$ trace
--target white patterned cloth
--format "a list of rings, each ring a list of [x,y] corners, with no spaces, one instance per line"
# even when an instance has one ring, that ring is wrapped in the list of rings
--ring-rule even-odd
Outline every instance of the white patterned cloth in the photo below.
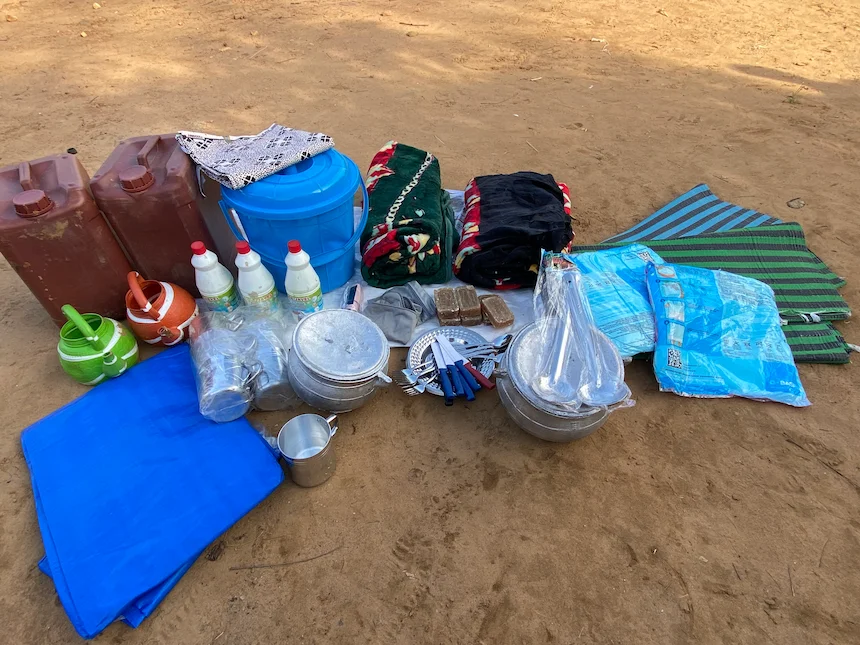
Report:
[[[287,167],[312,157],[333,147],[334,143],[330,136],[320,133],[313,133],[274,124],[258,135],[226,137],[194,132],[181,131],[175,136],[180,146],[206,174],[223,185],[233,189],[240,189],[255,181],[276,173]]]

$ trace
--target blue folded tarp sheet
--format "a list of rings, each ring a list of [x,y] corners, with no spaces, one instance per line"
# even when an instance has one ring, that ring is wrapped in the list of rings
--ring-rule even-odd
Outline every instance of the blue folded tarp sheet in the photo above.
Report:
[[[244,418],[224,425],[212,423],[200,416],[189,348],[183,346],[166,351],[134,367],[120,378],[105,382],[22,432],[23,453],[30,470],[36,511],[46,553],[39,567],[53,579],[60,599],[76,630],[85,638],[92,638],[118,618],[135,627],[151,613],[208,544],[264,499],[283,480],[283,472],[269,446]]]

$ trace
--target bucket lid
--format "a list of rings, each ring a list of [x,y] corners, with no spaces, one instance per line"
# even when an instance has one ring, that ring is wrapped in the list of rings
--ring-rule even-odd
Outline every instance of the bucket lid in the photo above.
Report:
[[[390,351],[387,340],[377,325],[363,315],[353,311],[340,309],[330,309],[309,315],[298,323],[293,336],[292,350],[303,364],[321,377],[343,382],[356,382],[375,376],[387,365]]]
[[[524,328],[515,336],[505,354],[506,369],[511,382],[517,391],[534,407],[555,416],[565,418],[580,418],[600,411],[588,406],[583,406],[575,411],[546,400],[540,397],[534,390],[531,384],[538,378],[537,374],[544,349],[544,337],[537,323],[532,323]]]
[[[240,212],[262,212],[267,219],[293,219],[327,211],[347,200],[351,200],[360,183],[360,171],[354,162],[334,149],[328,150],[236,190],[222,187],[222,199]]]

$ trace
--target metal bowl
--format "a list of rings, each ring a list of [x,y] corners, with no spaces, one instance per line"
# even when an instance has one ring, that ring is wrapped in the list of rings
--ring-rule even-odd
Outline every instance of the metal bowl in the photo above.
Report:
[[[509,349],[504,355],[496,379],[497,388],[502,403],[512,420],[524,431],[543,440],[555,442],[568,442],[585,437],[599,429],[606,422],[609,412],[603,409],[583,407],[574,414],[550,402],[541,402],[531,390],[527,399],[519,387],[525,387],[535,360],[533,343],[539,333],[533,323],[521,330],[513,340]]]
[[[608,414],[607,410],[597,410],[591,415],[579,418],[572,418],[560,417],[535,407],[520,395],[509,379],[501,375],[496,378],[497,389],[502,403],[511,419],[525,432],[543,440],[563,443],[583,438],[599,429],[606,421]]]

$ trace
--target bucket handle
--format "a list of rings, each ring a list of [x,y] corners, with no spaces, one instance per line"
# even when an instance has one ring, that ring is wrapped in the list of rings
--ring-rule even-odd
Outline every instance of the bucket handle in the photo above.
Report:
[[[227,206],[223,200],[219,200],[219,205],[231,230],[235,238],[240,241],[249,241],[247,235],[239,217],[239,215],[235,209]]]
[[[363,232],[367,221],[369,210],[369,195],[363,178],[359,176],[363,199],[362,215],[351,238],[344,248],[354,249]],[[227,206],[222,199],[219,204],[230,228],[237,240],[249,241],[236,209]],[[337,249],[315,257],[311,261],[312,266],[320,266],[328,263],[343,255],[343,249]]]
[[[345,247],[353,251],[355,246],[359,241],[367,222],[369,210],[369,195],[364,180],[360,176],[360,186],[362,191],[363,203],[362,215],[353,235]],[[311,265],[316,266],[327,264],[343,255],[343,249],[337,249],[312,258]]]

